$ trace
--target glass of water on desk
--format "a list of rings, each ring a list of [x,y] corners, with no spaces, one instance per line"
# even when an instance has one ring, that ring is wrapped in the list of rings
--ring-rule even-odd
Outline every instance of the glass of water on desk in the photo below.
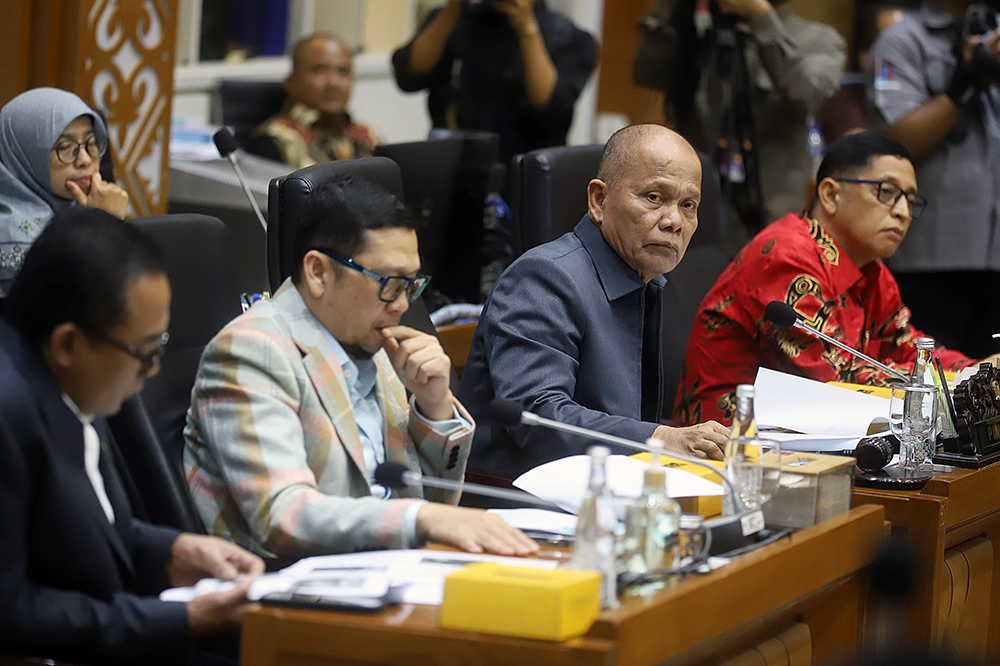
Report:
[[[936,446],[936,424],[937,390],[934,386],[910,382],[892,384],[889,419],[891,430],[900,442],[899,466],[905,470],[915,470],[934,454]]]
[[[740,437],[730,440],[727,444],[725,470],[734,485],[738,498],[747,509],[752,511],[761,508],[771,497],[777,489],[780,480],[781,468],[780,444],[776,441],[751,437]]]

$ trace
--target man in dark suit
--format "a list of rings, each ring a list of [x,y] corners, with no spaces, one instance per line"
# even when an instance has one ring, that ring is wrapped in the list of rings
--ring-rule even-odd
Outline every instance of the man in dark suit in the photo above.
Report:
[[[659,125],[638,125],[619,130],[606,145],[597,177],[588,186],[588,213],[571,233],[527,252],[502,274],[484,309],[474,337],[459,392],[460,399],[478,422],[468,466],[510,478],[547,461],[583,452],[590,440],[521,426],[507,430],[490,425],[485,417],[486,406],[495,398],[511,399],[541,416],[633,440],[658,437],[668,449],[719,460],[729,432],[715,421],[681,429],[661,425],[660,300],[666,274],[678,265],[697,226],[697,211],[701,196],[701,166],[697,154],[681,136]]]
[[[162,260],[152,242],[134,227],[100,210],[74,210],[56,216],[28,253],[7,299],[0,337],[0,651],[98,663],[197,663],[207,656],[187,640],[235,627],[252,577],[264,570],[261,559],[224,540],[149,525],[134,519],[108,451],[109,435],[104,417],[118,411],[124,401],[141,389],[144,379],[156,373],[167,335],[170,291]],[[233,579],[243,575],[234,588],[196,598],[186,604],[163,602],[152,596],[168,586],[190,585],[205,576]]]

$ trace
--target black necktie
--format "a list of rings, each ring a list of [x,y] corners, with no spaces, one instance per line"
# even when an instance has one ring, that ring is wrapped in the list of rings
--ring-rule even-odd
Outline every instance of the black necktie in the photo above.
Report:
[[[660,328],[661,306],[660,290],[650,283],[645,286],[643,296],[644,308],[642,346],[641,399],[641,420],[659,424],[661,415],[661,341]]]

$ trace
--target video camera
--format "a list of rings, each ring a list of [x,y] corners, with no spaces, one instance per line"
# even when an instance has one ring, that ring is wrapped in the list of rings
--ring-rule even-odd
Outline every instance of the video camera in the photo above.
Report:
[[[968,37],[973,36],[984,35],[1000,27],[1000,0],[986,0],[988,1],[973,4],[969,6],[962,27],[960,40],[957,47],[960,56]],[[1000,79],[1000,59],[981,42],[974,48],[971,58],[971,63],[974,68],[993,78]]]

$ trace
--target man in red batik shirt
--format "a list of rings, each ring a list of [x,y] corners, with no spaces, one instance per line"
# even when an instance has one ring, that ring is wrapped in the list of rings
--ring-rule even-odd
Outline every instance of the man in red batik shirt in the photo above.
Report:
[[[802,330],[780,328],[764,320],[765,306],[774,299],[790,304],[805,323],[907,375],[916,356],[916,338],[924,335],[910,324],[910,312],[901,301],[896,281],[882,262],[894,254],[913,220],[927,203],[917,195],[915,175],[908,150],[896,140],[873,134],[854,134],[830,143],[817,176],[817,192],[807,216],[789,214],[764,229],[739,253],[706,296],[689,338],[673,415],[678,426],[712,419],[728,423],[732,418],[737,384],[754,382],[758,368],[765,367],[818,380],[880,385],[893,378],[883,371]],[[977,363],[959,352],[941,348],[935,350],[945,368],[953,370]]]

